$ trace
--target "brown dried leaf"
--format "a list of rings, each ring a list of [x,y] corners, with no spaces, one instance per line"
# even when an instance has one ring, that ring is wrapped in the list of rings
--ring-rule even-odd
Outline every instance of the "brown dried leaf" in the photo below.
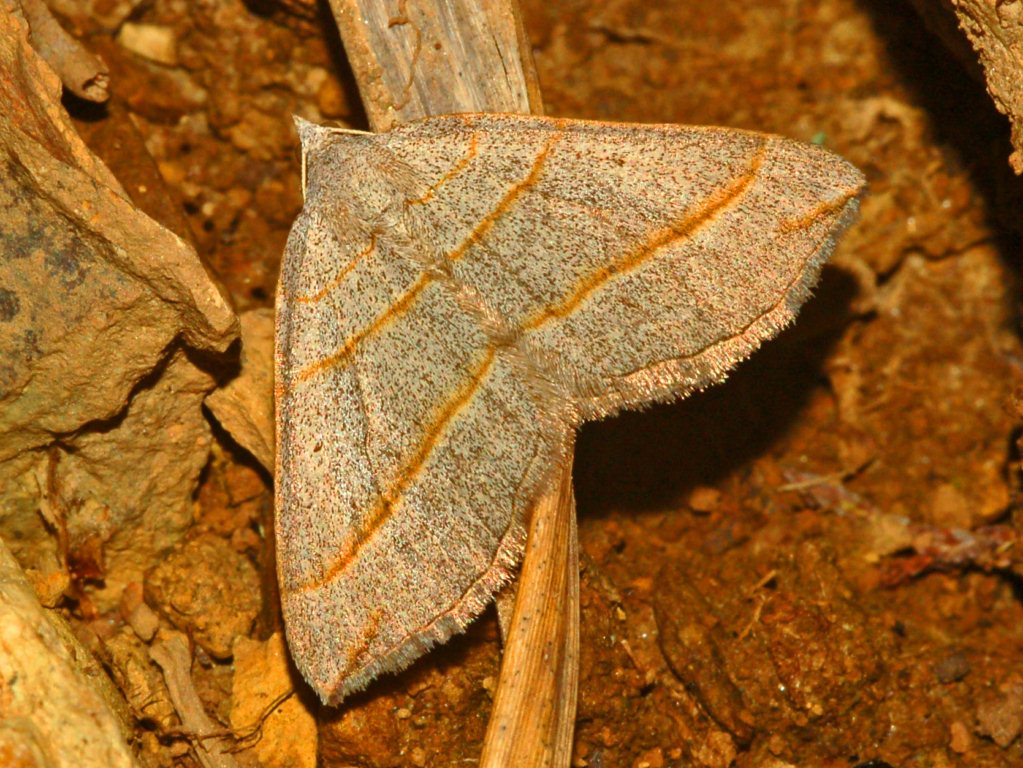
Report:
[[[251,453],[263,467],[272,473],[274,468],[273,360],[274,338],[274,317],[272,309],[257,309],[240,315],[242,344],[239,375],[207,397],[206,404],[222,427],[243,447]]]
[[[180,335],[192,347],[223,351],[236,335],[236,320],[229,306],[209,279],[191,247],[132,207],[107,169],[82,144],[59,106],[60,84],[27,43],[25,22],[11,12],[0,17],[0,96],[7,107],[0,118],[0,142],[5,150],[5,171],[0,178],[0,193],[5,209],[1,232],[7,257],[0,270],[4,287],[0,297],[3,354],[0,366],[0,460],[49,441],[51,435],[72,432],[88,422],[118,414],[133,387],[155,366],[172,340]]]
[[[249,746],[240,755],[252,754],[258,765],[267,768],[314,768],[316,764],[317,746],[316,722],[313,714],[296,694],[283,635],[277,632],[264,642],[238,637],[233,650],[235,673],[232,686],[230,721],[237,735]],[[251,733],[251,740],[245,739]]]
[[[222,352],[237,335],[237,320],[189,245],[133,207],[108,169],[81,142],[60,105],[60,83],[28,43],[28,28],[13,0],[1,0],[6,11],[0,15],[0,135],[4,167],[0,177],[0,237],[5,258],[0,264],[0,482],[5,502],[0,524],[5,532],[18,531],[19,557],[46,572],[75,557],[77,547],[91,541],[95,561],[105,563],[108,590],[139,576],[154,553],[173,544],[191,519],[191,496],[211,438],[199,406],[215,382],[183,345],[206,352]],[[38,519],[42,508],[61,545],[55,546]]]

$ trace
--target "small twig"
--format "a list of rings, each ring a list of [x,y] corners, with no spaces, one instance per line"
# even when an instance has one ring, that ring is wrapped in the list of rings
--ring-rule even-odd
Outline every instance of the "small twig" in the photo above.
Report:
[[[233,735],[237,742],[245,742],[230,751],[235,752],[241,749],[250,749],[260,742],[263,736],[263,726],[266,720],[286,701],[295,695],[296,691],[292,688],[281,693],[270,702],[259,715],[251,726],[243,730],[235,731]]]
[[[755,595],[765,586],[777,577],[778,573],[778,569],[771,569],[748,590],[748,593],[751,597]]]
[[[415,0],[415,19],[408,13],[407,0],[329,0],[372,128],[378,132],[430,115],[458,112],[485,112],[542,113],[542,101],[528,43],[516,3],[509,0]],[[394,28],[408,24],[414,33],[411,38]]]
[[[778,486],[776,490],[779,492],[802,491],[820,485],[839,483],[847,477],[848,473],[843,471],[833,473],[826,475],[807,475],[797,480]]]
[[[501,768],[505,766],[527,766],[538,768],[569,765],[572,751],[578,682],[579,620],[579,578],[575,499],[572,491],[571,458],[559,470],[551,489],[534,508],[512,621],[506,644],[497,691],[480,762],[481,768]]]
[[[180,717],[185,730],[193,734],[192,745],[198,759],[205,768],[236,768],[236,763],[223,740],[217,727],[206,713],[200,700],[191,677],[191,654],[187,644],[181,636],[176,635],[167,640],[156,643],[150,648],[150,657],[162,670],[171,700]]]
[[[770,598],[763,595],[759,595],[752,616],[747,624],[739,634],[737,638],[740,642],[748,636],[759,621],[763,610]]]
[[[43,0],[20,0],[25,17],[30,27],[33,46],[42,57],[55,71],[66,88],[80,98],[94,102],[106,102],[109,97],[109,72],[105,64],[62,28],[53,16]]]

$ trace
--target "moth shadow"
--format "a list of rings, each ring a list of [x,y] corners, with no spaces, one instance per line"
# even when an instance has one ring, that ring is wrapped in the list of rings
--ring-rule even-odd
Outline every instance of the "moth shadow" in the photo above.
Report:
[[[657,405],[641,412],[626,412],[608,420],[584,425],[577,439],[574,472],[577,507],[581,515],[600,517],[613,511],[638,512],[677,508],[696,485],[714,485],[768,451],[797,423],[813,391],[825,381],[824,361],[852,317],[851,304],[859,289],[852,274],[830,265],[825,268],[815,297],[804,306],[796,322],[735,368],[725,382],[677,403]]]

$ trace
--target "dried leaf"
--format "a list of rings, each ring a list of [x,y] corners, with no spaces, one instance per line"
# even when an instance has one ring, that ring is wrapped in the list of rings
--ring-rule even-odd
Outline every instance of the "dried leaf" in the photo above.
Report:
[[[274,313],[267,309],[257,309],[241,314],[240,319],[242,340],[239,373],[224,386],[212,392],[206,400],[206,404],[222,427],[264,467],[272,473],[274,464],[273,368],[272,370]]]
[[[174,543],[191,518],[191,495],[211,437],[199,406],[215,380],[196,365],[194,351],[223,352],[237,335],[237,319],[188,244],[134,208],[108,169],[80,142],[60,104],[60,83],[29,44],[26,22],[10,0],[4,2],[0,20],[0,133],[4,167],[0,175],[0,244],[0,485],[4,497],[0,530],[19,533],[19,556],[31,551],[32,566],[50,570],[53,559],[67,560],[78,544],[89,542],[95,562],[104,562],[110,591],[118,588],[118,577],[138,580],[145,565],[135,564],[130,575],[101,548],[103,543],[130,559],[142,560]],[[43,506],[71,549],[44,556],[48,537],[37,516]]]

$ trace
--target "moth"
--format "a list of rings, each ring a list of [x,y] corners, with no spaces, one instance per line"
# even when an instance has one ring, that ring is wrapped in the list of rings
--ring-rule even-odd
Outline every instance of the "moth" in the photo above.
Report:
[[[565,459],[579,423],[656,402],[678,399],[724,378],[727,371],[794,318],[839,236],[854,218],[865,179],[850,163],[818,147],[764,134],[721,128],[623,124],[492,114],[432,117],[378,135],[299,123],[306,203],[289,236],[277,293],[276,362],[277,443],[276,518],[279,581],[288,641],[297,666],[325,703],[336,704],[383,672],[396,671],[467,626],[512,574],[523,549],[526,516]]]

